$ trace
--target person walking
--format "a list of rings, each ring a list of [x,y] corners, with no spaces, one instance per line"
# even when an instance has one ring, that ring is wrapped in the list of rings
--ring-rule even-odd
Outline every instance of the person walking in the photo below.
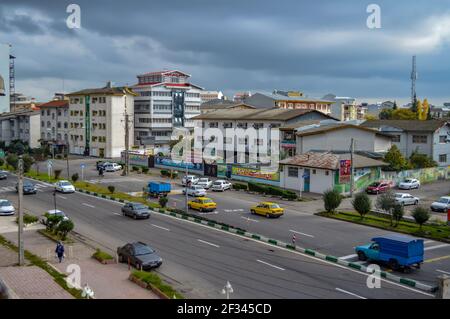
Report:
[[[61,263],[64,257],[64,247],[62,243],[60,242],[58,242],[55,250],[57,256],[59,260],[59,263]]]

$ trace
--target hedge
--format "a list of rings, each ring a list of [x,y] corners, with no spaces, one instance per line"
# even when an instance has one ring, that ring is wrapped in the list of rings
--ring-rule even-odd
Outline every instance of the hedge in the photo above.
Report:
[[[270,195],[278,196],[291,200],[295,200],[297,199],[297,195],[295,192],[287,190],[274,186],[269,185],[265,185],[257,183],[248,182],[248,187],[249,191],[251,191],[263,194]]]

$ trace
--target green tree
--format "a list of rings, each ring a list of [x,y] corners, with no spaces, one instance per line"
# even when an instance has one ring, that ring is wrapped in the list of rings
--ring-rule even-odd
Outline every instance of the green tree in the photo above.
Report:
[[[393,226],[393,220],[392,211],[396,204],[395,199],[394,193],[390,190],[386,192],[378,196],[378,197],[376,201],[376,207],[381,210],[382,210],[388,214],[389,214],[390,218],[391,226]]]
[[[433,167],[437,167],[437,163],[430,157],[425,154],[418,153],[418,151],[414,151],[411,155],[409,159],[410,164],[412,168],[417,169]]]
[[[417,119],[417,113],[412,112],[410,109],[398,109],[392,111],[391,118],[389,119],[396,120],[413,120]]]
[[[389,164],[389,170],[398,171],[400,171],[408,168],[408,163],[396,145],[392,145],[391,147],[385,155],[384,160],[386,162]]]
[[[161,196],[158,201],[160,206],[163,208],[165,208],[167,204],[168,200],[169,199],[165,196]]]
[[[404,214],[404,208],[402,205],[398,204],[395,204],[392,210],[392,215],[394,222],[395,220],[395,225],[393,226],[397,227],[401,219],[403,218]]]
[[[418,101],[416,96],[415,94],[412,105],[410,109],[413,113],[417,113],[418,109]]]
[[[24,172],[29,172],[30,169],[34,162],[34,158],[27,154],[26,154],[22,156],[23,162],[23,166]]]
[[[396,101],[394,101],[393,110],[397,110],[398,109],[398,105],[397,105]]]
[[[342,201],[342,196],[337,189],[332,189],[332,190],[328,190],[323,193],[323,198],[325,211],[328,213],[334,213],[341,203]],[[250,182],[249,185],[250,187]]]
[[[0,158],[0,166],[3,166],[5,162],[3,158]]]
[[[354,199],[352,202],[353,208],[360,214],[361,218],[362,219],[363,219],[365,215],[371,211],[372,207],[372,205],[371,201],[369,197],[366,193],[362,192],[357,194],[356,194]]]
[[[59,179],[60,175],[62,171],[61,169],[58,169],[54,170],[54,178],[55,180]]]
[[[392,119],[392,116],[393,110],[388,108],[385,108],[381,110],[378,116],[379,116],[379,119],[384,120]]]
[[[115,186],[111,185],[110,185],[107,187],[110,193],[113,194],[115,190]]]
[[[17,170],[18,166],[18,156],[15,154],[11,153],[6,157],[6,161],[8,165],[14,168],[14,170]]]
[[[74,183],[76,183],[78,181],[79,177],[78,173],[74,173],[71,178]]]
[[[64,241],[66,239],[68,234],[74,229],[74,224],[72,220],[62,220],[58,225],[56,230],[61,236]]]
[[[418,207],[415,208],[412,213],[412,216],[416,222],[419,226],[420,231],[422,231],[422,225],[427,222],[430,218],[431,217],[430,212],[426,208],[418,206]]]

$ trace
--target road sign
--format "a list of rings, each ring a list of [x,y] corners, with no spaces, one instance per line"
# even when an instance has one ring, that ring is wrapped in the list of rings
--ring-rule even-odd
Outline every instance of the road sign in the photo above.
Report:
[[[49,169],[52,168],[53,164],[54,163],[50,160],[47,161],[47,166]]]
[[[83,169],[87,166],[83,163],[79,165],[81,166],[80,167]]]

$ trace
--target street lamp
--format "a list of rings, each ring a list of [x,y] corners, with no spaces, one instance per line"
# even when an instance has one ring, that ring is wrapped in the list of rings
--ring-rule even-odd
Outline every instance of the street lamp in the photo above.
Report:
[[[229,294],[234,292],[232,287],[229,281],[227,281],[227,283],[222,290],[222,294],[226,294],[226,299],[229,299]]]

